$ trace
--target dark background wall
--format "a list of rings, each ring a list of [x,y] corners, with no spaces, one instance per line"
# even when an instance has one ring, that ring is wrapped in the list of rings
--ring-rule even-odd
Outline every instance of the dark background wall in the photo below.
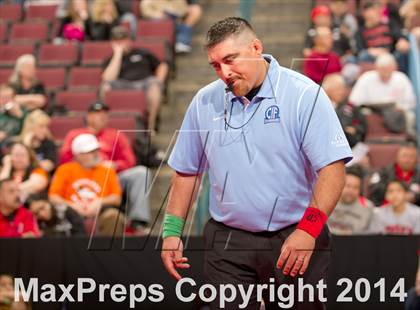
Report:
[[[147,286],[153,283],[163,284],[165,297],[162,303],[140,303],[135,309],[198,309],[199,305],[195,303],[188,304],[180,302],[175,295],[175,281],[168,276],[161,262],[159,246],[157,238],[103,239],[93,239],[91,244],[88,239],[75,239],[50,239],[28,240],[4,239],[0,240],[0,273],[8,273],[26,280],[32,277],[39,278],[40,287],[43,283],[60,284],[77,283],[77,278],[86,277],[93,278],[97,284],[124,284],[127,288],[131,284],[142,284]],[[328,287],[328,309],[382,309],[403,309],[403,304],[388,295],[399,278],[404,278],[405,290],[413,286],[417,264],[417,250],[419,237],[415,236],[394,237],[390,236],[364,236],[342,237],[334,236],[331,249],[332,259],[329,272]],[[98,303],[97,291],[81,303],[56,304],[33,303],[33,309],[78,309],[129,309],[128,303],[116,303],[107,299],[105,303]],[[190,238],[185,254],[191,262],[191,268],[182,274],[192,278],[199,283],[202,279],[202,267],[204,255],[201,238]],[[371,288],[371,296],[365,304],[354,301],[354,284],[360,278],[365,278],[369,280]],[[338,304],[334,302],[339,294],[344,290],[344,286],[340,287],[336,284],[339,278],[349,278],[353,283],[353,287],[347,296],[353,296],[353,302]],[[372,286],[381,278],[385,278],[385,303],[379,303],[379,289]],[[75,295],[75,290],[71,293]]]

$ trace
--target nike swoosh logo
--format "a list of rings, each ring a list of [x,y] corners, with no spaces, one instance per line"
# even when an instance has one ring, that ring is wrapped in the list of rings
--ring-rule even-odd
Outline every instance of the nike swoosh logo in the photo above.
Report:
[[[224,116],[220,116],[219,117],[215,117],[214,116],[213,121],[216,121],[224,118]]]

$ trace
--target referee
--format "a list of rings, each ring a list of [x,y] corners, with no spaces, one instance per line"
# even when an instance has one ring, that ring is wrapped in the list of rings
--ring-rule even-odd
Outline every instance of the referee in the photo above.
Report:
[[[297,283],[301,276],[306,284],[316,285],[323,278],[325,284],[329,259],[329,232],[325,222],[334,208],[344,185],[344,164],[352,158],[352,153],[329,99],[319,86],[301,74],[282,67],[271,55],[263,54],[263,46],[248,21],[235,17],[230,17],[213,24],[207,33],[206,44],[209,64],[213,67],[219,79],[200,89],[193,99],[187,111],[175,146],[168,163],[175,171],[164,222],[162,260],[169,273],[177,279],[182,278],[176,269],[189,268],[188,260],[183,254],[181,235],[187,214],[193,203],[203,172],[208,171],[210,184],[210,219],[204,230],[206,248],[204,269],[207,283],[217,285],[229,283],[235,285],[270,284],[274,280],[276,285]],[[316,298],[315,302],[295,303],[294,309],[322,309],[326,306]],[[262,293],[266,309],[278,309],[278,304],[269,298],[267,290]],[[254,291],[247,309],[259,309],[258,293]],[[230,309],[238,309],[239,300],[226,305]],[[219,306],[216,302],[210,306],[215,309]]]

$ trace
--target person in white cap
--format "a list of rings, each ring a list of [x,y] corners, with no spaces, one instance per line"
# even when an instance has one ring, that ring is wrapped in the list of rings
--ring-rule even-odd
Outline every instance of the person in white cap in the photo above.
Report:
[[[121,202],[121,189],[116,172],[112,167],[102,164],[99,153],[99,143],[95,136],[91,134],[81,134],[73,140],[71,147],[74,156],[72,161],[59,166],[54,174],[49,191],[49,199],[55,205],[68,205],[86,219],[91,219],[99,213],[98,222],[98,234],[105,235],[113,234],[114,227],[117,225],[117,234],[122,233],[124,226],[124,220],[119,210]]]

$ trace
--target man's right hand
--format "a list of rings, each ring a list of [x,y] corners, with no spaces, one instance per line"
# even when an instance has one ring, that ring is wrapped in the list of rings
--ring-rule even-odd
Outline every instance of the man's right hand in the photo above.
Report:
[[[188,263],[188,258],[183,257],[183,245],[182,240],[178,237],[172,236],[174,237],[168,237],[163,240],[161,256],[164,265],[167,270],[171,276],[173,276],[176,280],[180,280],[182,278],[180,274],[176,270],[177,268],[184,269],[191,267]]]

